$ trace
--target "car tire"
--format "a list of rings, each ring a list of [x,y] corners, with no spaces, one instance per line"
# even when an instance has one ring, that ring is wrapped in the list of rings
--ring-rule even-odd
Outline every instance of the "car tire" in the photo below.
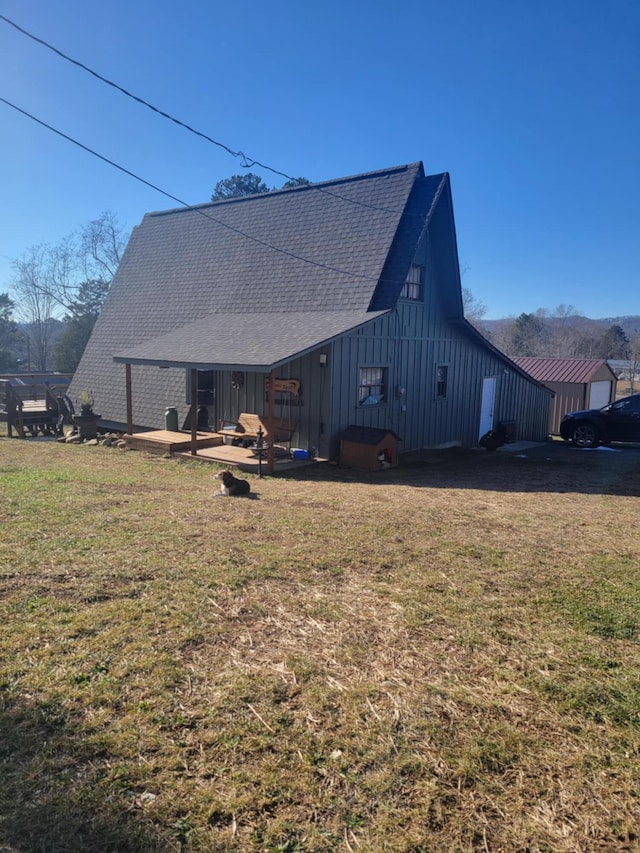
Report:
[[[599,435],[597,429],[593,424],[586,422],[577,425],[574,429],[572,439],[575,446],[582,448],[594,448],[598,446],[599,442]]]

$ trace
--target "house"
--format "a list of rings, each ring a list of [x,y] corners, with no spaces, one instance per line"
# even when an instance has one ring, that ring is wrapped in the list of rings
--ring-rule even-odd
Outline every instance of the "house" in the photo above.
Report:
[[[86,389],[92,393],[104,428],[162,429],[166,407],[177,407],[181,426],[186,422],[190,403],[196,400],[213,425],[246,411],[296,422],[295,445],[336,459],[340,433],[351,425],[392,431],[402,439],[402,452],[446,445],[476,446],[480,436],[501,421],[509,421],[520,439],[542,440],[547,437],[550,392],[495,348],[464,319],[449,174],[428,176],[418,163],[300,187],[202,205],[147,214],[133,233],[71,386],[72,399]]]
[[[637,383],[640,383],[640,352],[637,357],[625,360],[615,359],[608,359],[607,363],[614,373],[618,381],[626,381],[629,385],[629,393],[634,393],[634,390],[637,390]]]
[[[552,358],[534,357],[517,357],[512,360],[535,379],[545,385],[555,394],[551,405],[549,427],[550,434],[559,434],[560,422],[567,412],[599,408],[615,400],[617,377],[605,359]]]

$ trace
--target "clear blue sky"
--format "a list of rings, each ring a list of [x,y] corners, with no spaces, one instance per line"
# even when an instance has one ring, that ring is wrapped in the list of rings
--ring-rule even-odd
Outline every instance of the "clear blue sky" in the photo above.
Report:
[[[212,137],[286,173],[321,180],[422,160],[428,173],[450,172],[464,285],[487,305],[489,318],[569,304],[591,318],[640,313],[640,3],[636,0],[447,0],[350,0],[243,2],[152,0],[64,0],[0,0],[0,13],[125,88]],[[0,21],[0,95],[189,204],[208,201],[216,181],[243,170],[236,159],[112,90]],[[0,292],[10,288],[10,262],[31,245],[57,241],[105,210],[115,211],[122,223],[133,228],[146,212],[177,205],[0,103]],[[283,183],[276,176],[260,172],[270,185]]]

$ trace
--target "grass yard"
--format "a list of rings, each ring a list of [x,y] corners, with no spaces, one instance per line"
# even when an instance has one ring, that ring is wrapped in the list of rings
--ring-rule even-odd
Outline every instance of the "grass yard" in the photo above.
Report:
[[[640,851],[640,452],[581,452],[554,445],[527,455],[453,451],[432,455],[414,466],[367,476],[329,467],[279,478],[250,481],[259,499],[212,499],[214,467],[115,450],[0,438],[0,848],[23,853],[152,853],[222,851],[393,853],[452,851]]]

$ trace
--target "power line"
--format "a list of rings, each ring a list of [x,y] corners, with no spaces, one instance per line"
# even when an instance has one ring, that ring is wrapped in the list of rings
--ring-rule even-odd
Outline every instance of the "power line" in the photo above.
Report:
[[[194,128],[105,77],[78,60],[74,59],[46,41],[36,36],[5,16],[0,14],[0,19],[23,34],[94,77],[156,113],[197,136],[222,149],[235,158],[240,158],[242,168],[251,168],[256,166],[295,183],[298,179],[268,165],[247,156],[241,151],[235,151],[225,144]],[[422,216],[420,214],[373,205],[351,199],[310,183],[309,188],[316,191],[322,192],[352,204],[372,209],[404,216]]]
[[[242,165],[247,168],[256,165],[263,165],[248,158],[240,151],[234,151],[226,145],[193,128],[156,107],[100,74],[79,61],[72,58],[44,40],[29,32],[5,16],[0,14],[0,20],[4,21],[29,38],[50,50],[65,60],[75,65],[106,84],[118,90],[123,94],[182,127],[221,148],[234,157],[242,159]],[[284,173],[276,172],[284,177],[288,178]]]
[[[210,215],[200,208],[192,205],[125,168],[68,135],[0,96],[0,102],[6,105],[111,166],[184,207],[243,237],[267,248],[296,260],[330,271],[356,278],[372,281],[381,281],[381,279],[371,276],[353,272],[317,262],[271,244],[258,238],[215,217]]]

